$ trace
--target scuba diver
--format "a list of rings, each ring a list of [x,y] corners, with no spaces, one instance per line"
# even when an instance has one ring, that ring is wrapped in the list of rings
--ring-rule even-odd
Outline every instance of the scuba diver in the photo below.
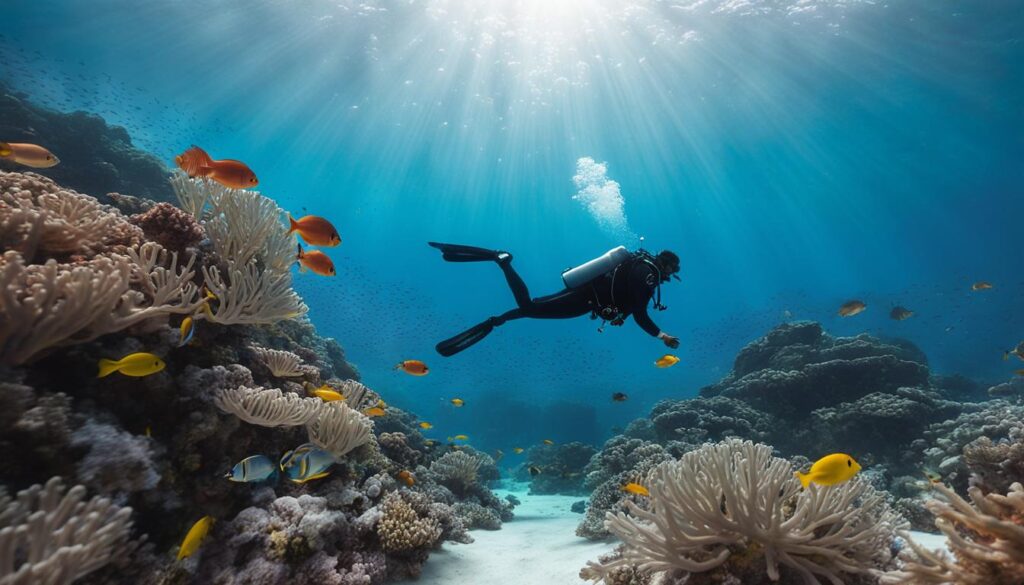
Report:
[[[676,348],[679,344],[678,338],[663,332],[649,317],[647,307],[653,297],[655,310],[664,310],[660,297],[660,286],[671,278],[679,279],[679,257],[667,249],[654,256],[642,249],[632,252],[621,246],[597,258],[563,273],[564,290],[555,294],[531,299],[527,286],[511,265],[512,255],[504,251],[462,245],[428,242],[432,246],[442,251],[444,259],[450,262],[495,261],[503,271],[518,307],[483,322],[455,336],[437,344],[436,349],[442,356],[449,357],[466,349],[484,338],[496,327],[510,320],[522,318],[561,319],[578,317],[589,313],[592,319],[602,319],[601,332],[606,322],[619,327],[629,315],[647,333],[662,340],[667,347]]]

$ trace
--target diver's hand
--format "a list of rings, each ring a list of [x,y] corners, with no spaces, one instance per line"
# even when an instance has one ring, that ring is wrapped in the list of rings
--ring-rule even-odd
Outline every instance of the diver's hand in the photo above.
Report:
[[[658,336],[664,343],[668,347],[673,349],[678,348],[680,343],[678,338],[662,332]]]

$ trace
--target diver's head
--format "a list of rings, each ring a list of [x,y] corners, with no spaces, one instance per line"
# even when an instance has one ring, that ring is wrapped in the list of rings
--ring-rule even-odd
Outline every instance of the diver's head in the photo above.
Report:
[[[661,274],[661,282],[667,282],[671,277],[680,280],[677,274],[680,270],[680,259],[676,254],[668,250],[663,250],[657,254],[654,261]]]

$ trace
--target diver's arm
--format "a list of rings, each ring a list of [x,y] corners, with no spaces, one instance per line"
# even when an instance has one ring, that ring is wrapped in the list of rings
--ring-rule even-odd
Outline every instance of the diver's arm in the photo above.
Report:
[[[631,295],[634,305],[631,309],[634,321],[646,332],[650,335],[658,338],[663,341],[665,345],[671,348],[679,347],[679,339],[660,330],[650,317],[647,310],[647,306],[658,284],[657,277],[654,271],[644,264],[635,268],[631,275],[630,288]]]
[[[648,334],[656,337],[660,336],[661,330],[653,321],[648,314],[647,307],[658,283],[656,274],[650,267],[642,263],[638,263],[630,273],[629,296],[632,306],[629,308],[635,322]]]

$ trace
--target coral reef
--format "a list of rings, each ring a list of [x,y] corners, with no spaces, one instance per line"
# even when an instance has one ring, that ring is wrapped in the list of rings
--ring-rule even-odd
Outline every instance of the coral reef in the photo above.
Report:
[[[461,451],[453,451],[445,454],[431,464],[429,469],[432,479],[447,488],[458,496],[463,497],[473,492],[478,486],[478,470],[481,464],[481,460]]]
[[[1012,404],[1003,400],[993,400],[988,402],[971,405],[971,409],[954,418],[931,424],[923,432],[924,437],[913,442],[913,447],[923,455],[924,466],[940,474],[943,480],[961,491],[966,489],[971,474],[964,457],[964,449],[973,442],[983,437],[997,443],[1010,440],[1011,432],[1020,433],[1020,421],[1024,420],[1024,406]],[[976,458],[982,455],[979,450]]]
[[[60,478],[54,477],[43,486],[35,485],[18,493],[13,501],[0,489],[0,583],[6,585],[67,584],[106,565],[114,554],[118,554],[127,548],[127,541],[131,528],[131,508],[121,508],[98,496],[83,502],[87,490],[81,485],[66,491]]]
[[[835,486],[802,489],[788,461],[773,457],[771,447],[733,439],[691,451],[677,461],[659,465],[643,480],[651,492],[647,509],[628,501],[628,513],[608,514],[605,526],[624,541],[616,557],[589,563],[580,576],[591,581],[616,582],[615,572],[627,568],[666,573],[681,571],[692,573],[686,583],[715,582],[737,582],[751,585],[800,578],[809,585],[826,581],[839,584],[844,576],[873,573],[891,565],[890,545],[901,523],[882,495],[858,479]],[[702,575],[712,572],[714,576],[702,582]]]
[[[592,446],[577,442],[572,442],[566,444],[533,446],[528,452],[526,459],[529,464],[539,468],[541,473],[531,478],[530,493],[541,494],[584,495],[590,492],[582,486],[585,478],[584,469],[596,451]]]
[[[84,487],[71,489],[63,513],[85,512],[88,521],[70,519],[64,540],[45,545],[44,533],[12,528],[35,515],[1,512],[0,538],[15,538],[6,569],[39,575],[53,561],[70,567],[66,580],[91,572],[82,583],[329,583],[341,585],[379,585],[389,578],[416,575],[430,551],[445,540],[468,542],[467,522],[492,529],[511,516],[511,504],[497,499],[481,481],[496,468],[489,456],[468,454],[484,472],[458,495],[432,479],[428,468],[442,450],[428,447],[415,425],[417,417],[393,407],[373,422],[357,410],[378,403],[382,397],[357,381],[358,374],[336,342],[319,336],[310,322],[298,319],[306,307],[291,288],[289,270],[294,251],[277,204],[256,193],[232,192],[178,177],[190,194],[208,197],[195,216],[168,205],[140,205],[131,221],[115,209],[29,173],[1,173],[0,184],[3,260],[0,264],[0,416],[0,478],[12,491],[60,474],[107,498],[81,504]],[[256,454],[275,460],[309,440],[336,457],[327,477],[298,485],[275,476],[258,483],[234,483],[223,477],[236,463]],[[163,370],[141,378],[117,375],[96,379],[97,360],[150,351],[166,362]],[[171,553],[194,522],[205,515],[219,520],[195,555],[176,563]],[[347,397],[343,404],[307,397],[300,381],[318,385],[326,381]],[[399,545],[405,520],[431,526],[430,539]],[[194,317],[192,343],[182,344],[178,318]],[[400,484],[394,477],[403,469],[416,472],[415,486]],[[92,531],[95,550],[73,540]],[[35,542],[40,552],[28,562],[22,552]],[[383,450],[374,435],[388,435]],[[252,279],[234,279],[232,270]],[[77,555],[94,550],[85,562]]]
[[[84,112],[62,113],[34,105],[23,95],[14,94],[0,79],[0,133],[5,141],[34,143],[44,145],[59,156],[60,165],[39,171],[62,185],[100,197],[110,192],[131,193],[158,201],[173,201],[172,192],[166,180],[169,171],[157,158],[134,147],[130,137],[123,127],[108,125],[102,117]],[[0,170],[16,170],[16,165],[0,160]]]
[[[1019,483],[1013,483],[1006,494],[992,493],[984,496],[978,487],[969,488],[970,502],[966,501],[949,488],[941,484],[934,486],[941,498],[928,502],[927,507],[936,517],[935,524],[946,537],[953,559],[943,551],[929,551],[904,534],[911,547],[900,554],[904,564],[900,569],[887,572],[881,579],[882,585],[1017,585],[1024,579],[1024,487]]]
[[[190,248],[197,246],[204,237],[202,228],[193,216],[168,203],[162,202],[151,207],[143,212],[129,217],[132,223],[141,228],[147,239],[157,242],[166,249],[183,254]]]

